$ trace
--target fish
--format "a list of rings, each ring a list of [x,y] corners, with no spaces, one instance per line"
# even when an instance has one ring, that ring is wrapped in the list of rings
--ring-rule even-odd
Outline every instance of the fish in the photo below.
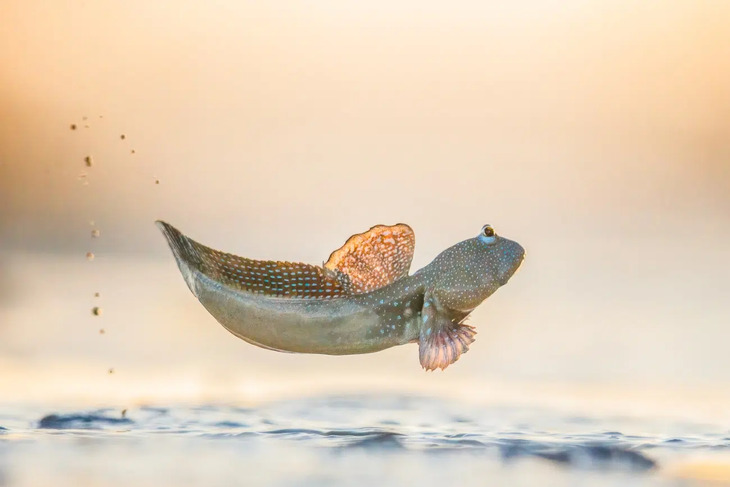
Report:
[[[415,234],[408,224],[377,225],[362,233],[353,235],[320,266],[297,262],[249,259],[210,248],[186,236],[170,224],[158,219],[156,223],[166,238],[186,283],[192,293],[216,320],[235,336],[258,347],[281,352],[341,355],[373,353],[396,346],[418,343],[420,364],[426,371],[443,370],[460,358],[475,340],[476,329],[464,322],[474,309],[508,281],[524,261],[525,251],[520,244],[496,234],[491,225],[484,225],[478,235],[453,245],[442,252],[430,263],[413,274],[409,274],[415,246]]]

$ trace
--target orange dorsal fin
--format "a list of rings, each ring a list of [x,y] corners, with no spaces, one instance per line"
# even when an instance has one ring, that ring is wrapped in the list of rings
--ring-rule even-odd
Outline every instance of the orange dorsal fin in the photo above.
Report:
[[[378,225],[363,233],[351,236],[341,248],[331,254],[328,260],[324,265],[324,269],[338,280],[348,294],[360,294],[369,292],[388,285],[408,275],[415,247],[415,235],[412,229],[406,224],[397,224],[392,226]]]

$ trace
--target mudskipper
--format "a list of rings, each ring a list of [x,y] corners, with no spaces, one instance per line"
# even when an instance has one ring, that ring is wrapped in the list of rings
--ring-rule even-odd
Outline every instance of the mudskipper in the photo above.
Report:
[[[418,343],[420,363],[425,370],[444,369],[467,351],[475,339],[476,329],[464,323],[467,316],[481,303],[509,280],[524,260],[525,251],[518,243],[497,235],[491,225],[485,225],[477,236],[458,243],[442,252],[427,266],[409,275],[416,237],[409,225],[376,226],[361,234],[354,235],[321,266],[293,262],[253,260],[209,248],[189,238],[167,223],[158,220],[158,225],[167,239],[188,287],[213,317],[234,335],[252,344],[276,351],[338,355],[369,353],[408,343]]]

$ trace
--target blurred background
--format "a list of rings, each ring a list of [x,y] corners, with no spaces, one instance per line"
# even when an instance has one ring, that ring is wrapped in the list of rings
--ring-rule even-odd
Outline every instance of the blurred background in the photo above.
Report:
[[[609,403],[627,408],[682,407],[699,415],[728,412],[730,372],[730,245],[730,3],[715,1],[613,1],[440,2],[164,1],[8,1],[0,7],[0,402],[128,403],[171,401],[245,401],[316,392],[407,391],[484,400],[582,401],[594,407]],[[377,224],[409,223],[418,242],[412,270],[420,268],[448,246],[477,234],[485,222],[528,249],[525,263],[513,280],[472,313],[479,334],[469,353],[442,374],[421,371],[415,344],[365,356],[335,357],[275,353],[250,346],[227,333],[190,294],[154,221],[167,220],[201,243],[247,257],[321,263],[351,235]]]

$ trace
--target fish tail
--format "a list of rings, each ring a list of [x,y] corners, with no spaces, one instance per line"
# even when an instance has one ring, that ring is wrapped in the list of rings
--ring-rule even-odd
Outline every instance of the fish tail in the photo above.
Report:
[[[266,296],[314,299],[328,299],[340,297],[346,294],[339,281],[328,276],[321,267],[296,262],[266,261],[249,259],[214,249],[201,244],[183,234],[173,226],[163,221],[156,221],[157,225],[165,236],[188,286],[197,298],[201,277],[205,277],[234,290]]]
[[[173,226],[159,219],[156,224],[165,237],[172,251],[180,270],[183,275],[188,286],[193,294],[197,296],[196,286],[195,271],[202,271],[204,266],[203,260],[194,241],[183,234]]]

